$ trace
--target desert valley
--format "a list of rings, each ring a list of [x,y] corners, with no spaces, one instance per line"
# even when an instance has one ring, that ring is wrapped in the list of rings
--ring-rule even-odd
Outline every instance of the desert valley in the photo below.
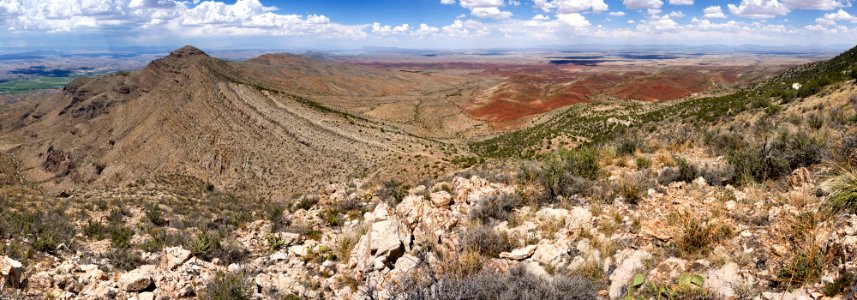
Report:
[[[857,52],[852,1],[738,0],[725,4],[686,0],[404,1],[218,1],[0,1],[0,143],[0,300],[11,299],[688,299],[857,299]],[[347,24],[302,11],[325,11]],[[453,24],[437,26],[439,16]]]

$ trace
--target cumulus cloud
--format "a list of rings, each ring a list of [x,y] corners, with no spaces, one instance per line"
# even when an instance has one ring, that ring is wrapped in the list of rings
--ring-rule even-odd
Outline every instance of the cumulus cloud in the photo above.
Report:
[[[627,9],[633,10],[648,9],[659,9],[663,5],[663,1],[659,0],[624,0],[623,3]]]
[[[719,6],[709,6],[704,9],[704,17],[708,19],[713,19],[726,18],[726,16],[723,12],[721,7]]]
[[[362,25],[344,25],[335,23],[323,15],[287,15],[275,13],[276,7],[263,5],[259,0],[239,0],[232,4],[216,1],[205,1],[194,4],[185,1],[169,0],[0,0],[0,15],[6,14],[11,17],[0,18],[0,23],[10,31],[37,32],[62,32],[96,30],[131,31],[146,29],[186,36],[237,35],[267,35],[298,36],[311,35],[322,38],[361,38],[366,36]]]
[[[545,12],[550,12],[555,10],[558,14],[577,13],[588,11],[590,11],[598,13],[606,11],[609,9],[608,5],[602,0],[534,0],[534,6],[539,8]]]
[[[513,14],[509,11],[500,10],[500,7],[505,6],[505,0],[458,0],[461,7],[469,9],[471,15],[481,18],[502,19],[510,18]]]
[[[790,8],[776,0],[742,0],[740,5],[728,4],[728,8],[731,14],[743,17],[752,18],[772,18],[788,14],[790,12]]]
[[[682,18],[686,16],[683,12],[679,11],[672,11],[669,15],[670,17],[675,18]]]
[[[824,16],[815,20],[818,25],[828,26],[832,26],[836,25],[838,21],[848,21],[852,23],[857,23],[857,17],[853,16],[847,12],[839,8],[838,12],[825,14]]]
[[[804,9],[827,10],[831,10],[843,7],[850,6],[850,0],[843,1],[837,0],[783,0],[783,4],[791,8]]]
[[[641,23],[637,25],[637,29],[641,31],[660,31],[673,30],[678,28],[679,24],[673,20],[671,18],[668,14],[663,16],[652,16],[648,19],[640,22]]]
[[[691,0],[669,0],[669,4],[672,5],[693,5],[695,1]]]
[[[615,12],[609,12],[608,15],[611,16],[615,16],[617,17],[624,16],[627,14],[623,11],[617,11]]]

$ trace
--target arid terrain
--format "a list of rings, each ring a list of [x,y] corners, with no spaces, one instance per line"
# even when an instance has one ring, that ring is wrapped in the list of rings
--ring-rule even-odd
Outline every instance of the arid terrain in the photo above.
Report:
[[[857,299],[857,48],[835,56],[754,54],[630,52],[377,53],[337,55],[271,53],[247,59],[221,60],[188,45],[133,70],[75,79],[62,88],[0,94],[0,299],[815,299]]]

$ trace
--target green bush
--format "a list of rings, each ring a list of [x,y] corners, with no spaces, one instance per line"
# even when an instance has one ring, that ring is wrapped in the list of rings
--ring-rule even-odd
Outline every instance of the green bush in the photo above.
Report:
[[[637,157],[635,163],[638,169],[642,170],[643,169],[647,169],[651,167],[652,163],[653,162],[649,159],[641,156],[642,157]]]
[[[202,232],[196,236],[196,238],[192,240],[186,245],[188,250],[190,250],[192,255],[205,260],[210,260],[216,257],[216,253],[222,248],[220,235],[216,233]]]
[[[544,187],[550,202],[558,196],[570,196],[579,191],[574,185],[583,181],[596,179],[600,170],[598,163],[598,154],[597,149],[590,147],[582,147],[571,150],[561,150],[548,157],[546,161],[542,164],[541,172],[537,175],[537,181]]]
[[[775,180],[787,175],[794,169],[821,162],[824,154],[824,142],[819,138],[814,138],[804,132],[792,133],[783,129],[774,140],[751,145],[750,147],[736,149],[727,154],[727,160],[734,170],[736,176],[742,180],[753,180],[758,181]]]

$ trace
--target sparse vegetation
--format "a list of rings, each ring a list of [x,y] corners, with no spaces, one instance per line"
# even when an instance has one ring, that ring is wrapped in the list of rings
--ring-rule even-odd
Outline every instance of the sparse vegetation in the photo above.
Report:
[[[824,187],[829,190],[829,194],[827,200],[828,205],[837,211],[847,211],[853,213],[857,213],[857,173],[852,169],[842,169],[839,175],[835,176],[824,183]]]
[[[249,279],[246,278],[239,274],[233,274],[222,272],[218,272],[212,281],[208,283],[202,291],[201,294],[205,299],[220,300],[248,300],[253,298],[253,286]]]

